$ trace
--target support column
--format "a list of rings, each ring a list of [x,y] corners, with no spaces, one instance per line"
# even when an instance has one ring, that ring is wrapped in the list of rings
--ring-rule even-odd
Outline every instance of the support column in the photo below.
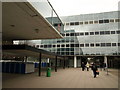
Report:
[[[55,58],[55,72],[57,72],[57,55]]]
[[[39,76],[41,76],[41,52],[39,55]]]
[[[69,59],[67,59],[67,66],[69,69]]]
[[[111,68],[113,68],[113,60],[111,60]]]
[[[62,62],[60,58],[60,67],[62,67]]]
[[[24,58],[25,64],[27,62],[28,58],[26,55]]]
[[[108,61],[108,68],[112,66],[110,65],[111,63],[109,58]]]
[[[107,57],[108,56],[104,56],[104,63],[106,63],[106,68],[108,68]]]
[[[50,59],[48,57],[47,62],[47,67],[50,67]]]
[[[64,62],[63,69],[65,69],[65,64],[66,66],[65,60],[65,56],[64,58]]]
[[[108,65],[107,60],[107,56],[104,56],[104,63],[106,64],[106,68],[105,66],[107,73],[108,76]]]
[[[78,63],[78,67],[81,67],[81,60],[82,62],[81,58],[82,60],[81,55]]]
[[[77,66],[77,58],[78,57],[74,56],[74,68],[78,67]]]
[[[80,57],[80,66],[81,68],[82,58],[82,57]]]

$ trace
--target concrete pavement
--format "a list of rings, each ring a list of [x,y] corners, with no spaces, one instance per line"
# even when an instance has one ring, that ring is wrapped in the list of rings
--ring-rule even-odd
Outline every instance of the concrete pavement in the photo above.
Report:
[[[108,74],[104,71],[100,71],[100,75],[98,76],[96,77],[98,78],[93,78],[93,75],[92,70],[86,71],[82,71],[81,68],[68,68],[64,69],[58,69],[58,72],[54,72],[54,70],[52,71],[51,76],[52,77],[46,77],[46,72],[42,72],[42,76],[40,77],[39,78],[38,73],[26,74],[21,75],[17,74],[3,74],[3,88],[118,88],[118,76],[111,73]]]

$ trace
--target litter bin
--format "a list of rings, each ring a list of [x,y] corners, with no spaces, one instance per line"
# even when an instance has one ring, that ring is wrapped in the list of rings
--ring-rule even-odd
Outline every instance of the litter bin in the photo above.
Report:
[[[51,76],[51,68],[47,68],[47,71],[46,76],[49,77]]]

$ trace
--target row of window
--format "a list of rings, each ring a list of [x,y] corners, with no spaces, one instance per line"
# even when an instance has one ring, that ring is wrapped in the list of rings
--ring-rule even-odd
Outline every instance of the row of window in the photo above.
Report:
[[[76,54],[73,52],[57,52],[57,54],[64,55],[104,55],[106,54],[98,53],[86,54]],[[112,55],[120,55],[120,53],[116,54],[118,53],[112,53]],[[55,53],[54,51],[53,53]]]
[[[69,26],[78,25],[91,24],[98,24],[109,23],[120,22],[120,19],[104,19],[102,20],[95,20],[91,21],[93,20],[88,21],[84,21],[76,22],[65,23],[66,26],[71,25]]]
[[[89,32],[79,32],[81,33],[77,32],[75,33],[71,33],[61,34],[64,36],[77,36],[90,35],[102,35],[115,34],[120,34],[120,30],[116,30],[118,31],[101,31]]]
[[[84,44],[63,44],[59,45],[61,44],[53,45],[36,45],[36,47],[37,47],[40,48],[38,47],[45,48],[58,47],[109,47],[114,46],[112,47],[116,46],[120,46],[120,43],[88,43]]]
[[[64,55],[74,55],[76,53],[72,52],[57,52],[57,54]],[[53,53],[55,53],[54,51]]]
[[[52,52],[55,53],[62,55],[83,55],[82,53],[77,53],[77,54],[73,52],[62,52],[56,51],[58,52]],[[95,53],[87,54],[88,53],[84,54],[85,55],[104,55],[104,53]],[[120,55],[120,53],[116,53],[118,52],[114,53],[110,53],[113,55]]]
[[[87,43],[85,44],[80,44],[80,47],[109,47],[114,46],[112,47],[116,46],[120,46],[120,43],[89,43],[91,44]]]

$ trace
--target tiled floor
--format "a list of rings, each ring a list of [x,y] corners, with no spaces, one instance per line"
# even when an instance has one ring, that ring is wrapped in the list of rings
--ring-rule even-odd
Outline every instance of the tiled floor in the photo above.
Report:
[[[46,77],[46,73],[44,72],[42,72],[42,76],[40,77],[39,78],[38,73],[26,74],[25,75],[21,74],[22,75],[16,74],[3,74],[3,88],[118,88],[118,78],[117,74],[111,74],[112,72],[112,70],[108,70],[111,72],[107,74],[105,71],[100,71],[100,75],[98,76],[96,77],[98,78],[93,78],[93,74],[91,70],[89,71],[81,71],[81,69],[79,68],[67,68],[65,69],[58,69],[58,72],[54,72],[54,69],[52,72],[51,77]],[[115,70],[113,71],[117,73],[117,70]]]

